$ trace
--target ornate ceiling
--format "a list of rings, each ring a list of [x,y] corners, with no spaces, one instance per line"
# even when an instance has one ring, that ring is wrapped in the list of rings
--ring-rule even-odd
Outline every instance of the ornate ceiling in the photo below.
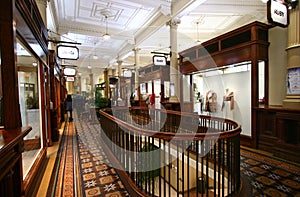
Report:
[[[150,64],[152,60],[152,56],[151,51],[155,51],[168,52],[170,44],[170,28],[166,24],[170,19],[175,18],[180,20],[178,27],[178,52],[185,49],[200,43],[196,40],[205,41],[236,28],[256,20],[266,23],[266,5],[260,0],[233,0],[229,1],[221,0],[100,0],[56,0],[50,1],[47,21],[50,32],[50,37],[55,40],[59,34],[61,40],[69,42],[79,42],[77,46],[80,51],[80,58],[76,61],[65,61],[64,64],[72,64],[78,66],[78,71],[83,72],[88,71],[88,67],[92,69],[101,69],[109,67],[115,67],[117,60],[123,60],[123,66],[134,65],[134,56],[133,49],[139,48],[140,64],[145,65]],[[108,40],[104,40],[103,35],[108,32],[112,37]],[[107,15],[107,24],[105,17]]]

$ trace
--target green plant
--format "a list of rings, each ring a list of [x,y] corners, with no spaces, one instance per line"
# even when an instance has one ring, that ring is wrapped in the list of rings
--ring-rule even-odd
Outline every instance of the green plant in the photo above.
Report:
[[[95,107],[100,108],[105,108],[109,106],[109,102],[110,102],[109,98],[104,97],[100,97],[100,98],[95,97]]]
[[[109,102],[110,102],[109,98],[103,97],[100,89],[96,89],[95,92],[95,107],[100,108],[105,108],[109,106]]]
[[[142,182],[150,181],[159,176],[160,174],[160,156],[159,152],[158,147],[152,144],[147,144],[145,145],[144,145],[140,152],[145,152],[143,153],[150,152],[147,154],[142,154],[141,159],[139,164],[141,172],[140,173],[140,178]],[[151,169],[153,170],[148,170]]]

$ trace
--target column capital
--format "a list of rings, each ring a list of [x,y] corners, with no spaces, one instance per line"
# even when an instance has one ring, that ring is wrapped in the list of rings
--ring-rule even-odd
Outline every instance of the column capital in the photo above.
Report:
[[[132,49],[134,52],[138,52],[142,49],[137,47]]]
[[[178,18],[172,18],[171,20],[166,23],[166,25],[167,25],[171,27],[177,27],[181,22],[182,21]]]
[[[48,0],[36,0],[36,3],[44,6],[47,7],[47,4]]]
[[[122,60],[117,60],[118,65],[120,66],[123,62]]]

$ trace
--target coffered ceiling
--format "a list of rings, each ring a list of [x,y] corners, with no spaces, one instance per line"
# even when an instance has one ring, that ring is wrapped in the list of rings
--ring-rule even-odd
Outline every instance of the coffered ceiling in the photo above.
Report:
[[[80,51],[80,58],[76,61],[65,61],[64,64],[70,64],[78,66],[79,72],[90,72],[94,69],[101,69],[109,67],[116,67],[116,60],[123,60],[123,66],[131,66],[135,63],[133,49],[139,47],[140,64],[145,65],[150,64],[152,60],[152,51],[169,52],[170,40],[170,28],[166,24],[170,19],[175,18],[180,20],[178,27],[178,51],[180,51],[200,43],[197,40],[202,42],[241,26],[256,20],[262,22],[266,22],[266,5],[260,0],[233,0],[229,1],[221,0],[55,0],[49,2],[47,23],[51,39],[58,39],[58,34],[61,40],[68,42],[77,42],[77,46]],[[111,38],[107,41],[102,36],[106,33],[110,34]]]

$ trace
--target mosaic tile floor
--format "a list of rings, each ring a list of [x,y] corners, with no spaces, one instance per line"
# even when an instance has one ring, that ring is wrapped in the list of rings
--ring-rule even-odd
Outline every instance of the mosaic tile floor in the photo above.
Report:
[[[241,172],[246,175],[251,183],[253,190],[253,196],[276,197],[300,197],[300,166],[295,165],[274,157],[265,155],[247,150],[241,149]]]
[[[112,167],[110,162],[107,158],[98,140],[100,136],[100,132],[99,125],[89,124],[85,124],[87,123],[79,120],[76,124],[78,140],[78,148],[79,152],[80,166],[82,174],[81,173],[83,184],[83,195],[87,197],[94,196],[114,197],[118,197],[129,196],[122,183],[118,175]]]

